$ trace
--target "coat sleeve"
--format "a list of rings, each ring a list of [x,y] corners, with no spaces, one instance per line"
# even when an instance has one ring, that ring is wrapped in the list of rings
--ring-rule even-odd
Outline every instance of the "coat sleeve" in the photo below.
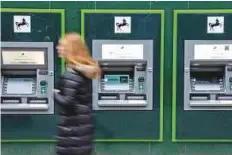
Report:
[[[70,105],[72,101],[72,98],[68,97],[70,96],[63,95],[62,84],[63,80],[62,77],[58,77],[55,83],[55,89],[59,90],[59,92],[56,92],[55,90],[54,95],[54,99],[58,104],[63,105]]]
[[[58,104],[62,106],[70,106],[74,105],[75,101],[76,101],[76,97],[75,97],[77,93],[79,85],[81,84],[79,83],[75,83],[75,87],[73,84],[72,86],[69,84],[65,84],[65,81],[63,81],[64,85],[64,87],[60,88],[60,92],[54,92],[54,99],[57,103]]]
[[[75,100],[76,99],[70,96],[64,95],[64,94],[60,92],[56,92],[54,96],[55,101],[59,104],[63,106],[69,106],[73,105],[73,103]]]

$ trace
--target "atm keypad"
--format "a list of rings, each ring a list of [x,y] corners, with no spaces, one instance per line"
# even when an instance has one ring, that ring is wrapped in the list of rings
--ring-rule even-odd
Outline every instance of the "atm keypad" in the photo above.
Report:
[[[138,80],[138,88],[139,90],[143,90],[144,88],[144,81],[145,81],[144,77],[139,77]]]
[[[46,94],[47,86],[47,81],[43,80],[41,80],[40,83],[40,92],[42,95]]]

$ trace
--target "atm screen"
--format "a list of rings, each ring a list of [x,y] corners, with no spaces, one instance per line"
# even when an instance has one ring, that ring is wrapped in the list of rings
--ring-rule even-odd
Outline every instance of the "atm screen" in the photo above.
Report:
[[[16,78],[12,77],[14,78],[9,77],[9,78],[4,79],[4,88],[5,94],[10,95],[18,94],[27,95],[34,94],[35,80],[34,78]]]
[[[104,75],[105,86],[105,90],[128,90],[130,89],[129,80],[129,75]]]
[[[21,50],[15,51],[9,51],[3,50],[2,53],[2,60],[4,65],[45,65],[45,52],[43,51],[19,51]]]

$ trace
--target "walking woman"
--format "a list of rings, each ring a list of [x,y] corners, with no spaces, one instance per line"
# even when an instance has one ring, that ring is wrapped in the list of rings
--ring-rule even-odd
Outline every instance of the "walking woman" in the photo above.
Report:
[[[97,63],[91,57],[85,44],[81,39],[80,35],[76,33],[68,33],[59,41],[59,45],[57,46],[58,56],[64,59],[66,63],[66,69],[56,85],[56,90],[54,96],[56,102],[60,107],[58,124],[57,125],[57,144],[56,151],[57,155],[92,155],[94,146],[93,147],[94,130],[93,121],[92,104],[92,100],[91,79],[96,78],[100,76],[100,69]]]

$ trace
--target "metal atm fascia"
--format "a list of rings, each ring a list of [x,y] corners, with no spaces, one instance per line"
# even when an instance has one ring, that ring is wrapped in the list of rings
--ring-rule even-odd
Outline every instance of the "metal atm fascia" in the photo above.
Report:
[[[1,42],[1,50],[0,54],[1,60],[1,88],[0,92],[1,102],[1,113],[4,114],[54,114],[54,101],[53,97],[54,81],[54,52],[53,47],[54,47],[52,42]],[[3,59],[3,53],[5,50],[5,53],[12,52],[30,53],[31,52],[44,52],[44,64],[35,65],[35,64],[31,65],[25,64],[4,64]],[[9,85],[9,81],[16,81],[20,79],[24,81],[28,79],[32,81],[32,93],[25,94],[21,91],[26,88],[19,87],[20,91],[16,94],[7,94],[7,88],[5,88]]]
[[[94,59],[98,62],[102,69],[102,77],[99,79],[93,79],[93,110],[153,110],[153,40],[92,40],[92,54]],[[113,48],[119,48],[117,47],[122,46],[119,50],[123,48],[122,52],[127,49],[132,48],[133,45],[140,47],[142,47],[142,58],[118,58],[114,59],[108,58],[102,54],[106,50],[102,47],[111,46]],[[120,85],[114,86],[116,89],[109,91],[105,91],[102,87],[110,89],[110,85],[108,84],[110,81],[120,79],[129,79],[128,85],[120,83]],[[104,80],[107,77],[108,79],[106,83]],[[135,82],[138,81],[142,81],[143,78],[144,82]],[[139,49],[135,49],[134,52]],[[119,53],[116,51],[117,54],[121,54]],[[103,80],[104,85],[102,83]]]
[[[232,40],[185,40],[184,45],[184,110],[232,110],[232,88],[231,90],[232,82]],[[226,49],[229,45],[228,53],[221,53],[223,52],[227,52]],[[204,53],[209,52],[206,54]]]

